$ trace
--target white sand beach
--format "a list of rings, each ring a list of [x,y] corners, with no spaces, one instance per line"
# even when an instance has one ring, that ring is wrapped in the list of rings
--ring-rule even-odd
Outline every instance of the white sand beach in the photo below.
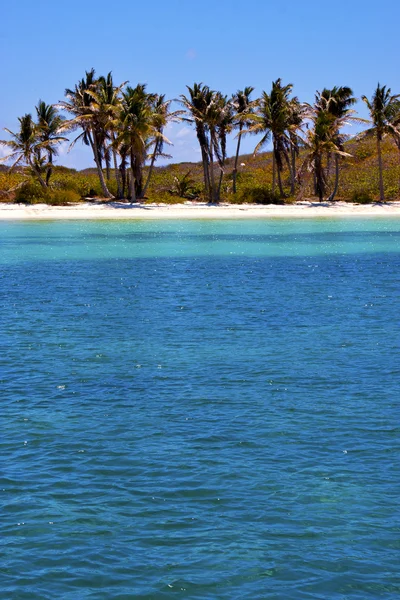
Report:
[[[345,217],[400,217],[400,202],[393,202],[362,205],[340,202],[332,204],[307,201],[302,201],[292,205],[230,205],[226,204],[214,205],[209,205],[205,203],[186,202],[182,204],[167,205],[163,204],[130,204],[115,201],[111,202],[89,202],[75,205],[58,207],[44,204],[31,205],[0,203],[0,220],[42,220],[117,219],[240,219],[298,218]]]

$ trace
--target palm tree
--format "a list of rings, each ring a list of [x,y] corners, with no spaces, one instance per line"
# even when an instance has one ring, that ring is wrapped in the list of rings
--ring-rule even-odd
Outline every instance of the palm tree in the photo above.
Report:
[[[245,118],[254,112],[255,102],[250,100],[250,97],[255,88],[249,86],[244,88],[244,90],[238,90],[232,99],[233,106],[235,113],[235,125],[239,130],[237,138],[237,145],[234,164],[233,175],[233,193],[236,194],[237,167],[242,136],[241,135],[243,127],[248,127],[252,124]]]
[[[130,158],[130,193],[132,202],[143,197],[143,169],[147,155],[147,148],[148,140],[152,138],[155,140],[161,139],[165,142],[170,143],[165,137],[160,129],[159,115],[155,114],[154,109],[154,104],[156,103],[157,95],[146,92],[146,85],[142,84],[138,84],[134,89],[128,86],[122,96],[122,101],[117,124],[119,132],[115,144],[124,146]]]
[[[210,202],[219,202],[220,198],[220,192],[226,157],[226,150],[227,134],[231,131],[233,123],[233,109],[231,101],[219,92],[211,92],[208,105],[204,117],[204,121],[209,139],[208,153],[209,159],[210,187]],[[215,180],[214,165],[214,157],[216,158],[220,171],[218,185]]]
[[[158,157],[168,157],[168,155],[163,154],[163,147],[165,142],[169,144],[171,143],[164,137],[164,129],[169,122],[179,121],[179,116],[183,113],[180,110],[172,112],[170,110],[171,100],[165,100],[165,94],[159,95],[157,93],[153,105],[153,114],[154,126],[157,132],[157,136],[153,137],[150,141],[150,145],[153,145],[153,150],[150,156],[150,163],[147,177],[142,194],[144,198],[153,173],[154,164]]]
[[[291,188],[291,195],[293,196],[295,192],[296,170],[296,159],[299,155],[301,142],[301,138],[299,134],[302,128],[305,115],[305,109],[304,104],[300,103],[297,97],[293,97],[289,102],[289,114],[287,131],[290,142],[290,166]]]
[[[370,101],[366,96],[362,96],[362,100],[367,104],[373,126],[368,132],[376,134],[377,142],[378,161],[379,171],[379,179],[380,201],[385,202],[384,192],[382,154],[381,149],[381,143],[384,136],[389,132],[396,139],[400,134],[400,132],[395,124],[394,118],[398,111],[399,104],[398,99],[400,95],[391,95],[391,89],[383,85],[382,88],[379,83]]]
[[[389,132],[393,139],[399,151],[400,151],[400,101],[396,100],[393,107],[393,114],[390,120],[390,127]]]
[[[201,151],[204,178],[205,192],[210,201],[212,199],[210,174],[210,143],[208,130],[206,120],[209,107],[214,93],[206,86],[201,83],[194,83],[193,87],[186,86],[189,92],[189,98],[181,94],[180,101],[184,108],[187,116],[182,119],[194,124]]]
[[[11,140],[0,140],[0,145],[10,149],[10,154],[1,161],[11,160],[14,161],[10,168],[11,169],[22,163],[24,163],[31,168],[32,173],[36,176],[41,186],[46,188],[46,183],[43,178],[44,164],[44,159],[41,154],[42,147],[37,134],[37,129],[31,114],[26,114],[18,119],[20,126],[18,131],[15,133],[6,128],[5,131],[11,136]]]
[[[123,187],[120,170],[117,163],[117,150],[115,142],[116,141],[115,120],[121,105],[121,92],[127,82],[123,82],[119,86],[115,86],[113,80],[111,71],[105,77],[100,75],[97,85],[97,91],[94,97],[98,107],[98,116],[101,123],[100,134],[100,143],[103,149],[102,156],[103,154],[106,164],[107,179],[110,179],[110,150],[113,158],[115,178],[117,182],[117,198],[123,198]]]
[[[315,191],[319,198],[320,202],[322,202],[327,190],[327,175],[324,166],[324,157],[335,156],[349,157],[350,155],[342,150],[339,144],[337,131],[345,124],[346,117],[336,118],[334,114],[327,109],[321,110],[321,104],[317,103],[312,107],[310,106],[306,117],[311,121],[312,127],[307,130],[307,134],[304,142],[307,150],[305,158],[300,171],[300,175],[306,170],[313,172],[315,183]]]
[[[220,103],[219,105],[220,115],[218,127],[218,138],[220,151],[219,154],[220,177],[216,195],[218,203],[220,200],[221,188],[224,171],[225,163],[227,156],[227,135],[232,131],[234,123],[234,109],[232,100],[228,100],[227,97],[220,94]]]
[[[86,76],[77,84],[73,90],[67,88],[64,93],[68,101],[61,101],[57,106],[72,115],[72,119],[67,124],[70,129],[80,128],[84,131],[72,142],[71,147],[81,138],[83,143],[90,146],[92,150],[102,191],[104,197],[109,198],[113,197],[109,190],[105,181],[102,169],[102,146],[104,139],[104,133],[102,119],[99,113],[98,97],[96,95],[98,88],[98,81],[95,77],[95,71],[92,69],[86,72]]]
[[[324,88],[321,93],[317,93],[316,100],[316,104],[322,110],[326,110],[335,118],[336,122],[333,127],[337,130],[333,134],[335,138],[335,145],[342,151],[344,151],[344,143],[349,137],[340,133],[340,128],[353,122],[366,122],[352,115],[356,112],[349,107],[354,106],[357,101],[351,88],[346,86],[335,87],[331,89]],[[333,201],[337,193],[339,182],[339,167],[340,155],[335,152],[335,181],[334,188],[329,197],[329,201]]]
[[[282,86],[281,79],[277,79],[272,85],[270,94],[263,92],[258,104],[258,113],[247,116],[253,123],[246,131],[246,133],[257,134],[263,134],[262,138],[255,148],[254,153],[257,153],[272,137],[273,147],[273,192],[275,192],[276,180],[276,172],[281,197],[285,196],[282,183],[281,174],[283,170],[284,163],[286,162],[290,168],[289,152],[291,144],[290,138],[288,132],[291,122],[291,118],[290,101],[289,96],[293,88],[292,84]]]
[[[68,141],[68,139],[59,135],[60,131],[62,131],[64,124],[64,120],[58,113],[57,109],[53,105],[48,105],[40,99],[37,106],[36,106],[37,122],[36,130],[39,143],[41,148],[46,152],[47,156],[46,177],[45,181],[47,186],[49,186],[50,178],[52,173],[53,159],[58,153],[57,149],[57,145],[64,141]]]

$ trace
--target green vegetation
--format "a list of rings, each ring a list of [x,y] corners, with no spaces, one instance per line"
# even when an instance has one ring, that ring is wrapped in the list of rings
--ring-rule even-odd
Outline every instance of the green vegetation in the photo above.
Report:
[[[293,87],[291,83],[283,87],[280,79],[279,79],[272,83],[272,88],[269,94],[264,91],[258,103],[258,110],[247,117],[253,124],[241,133],[262,134],[262,138],[255,148],[256,152],[272,139],[273,149],[272,153],[273,171],[272,194],[276,192],[276,174],[278,179],[279,192],[281,199],[286,196],[283,186],[282,179],[285,163],[289,169],[292,193],[294,192],[295,164],[290,160],[291,152],[291,147],[298,149],[299,139],[299,133],[302,121],[294,121],[293,115],[299,113],[300,107],[297,98],[289,98]]]
[[[371,128],[353,138],[343,133],[343,128],[353,122],[368,122],[357,117],[352,108],[356,101],[350,88],[345,86],[326,89],[316,93],[314,104],[302,103],[292,95],[293,86],[278,79],[272,83],[270,92],[263,91],[260,99],[251,99],[254,88],[246,87],[229,98],[201,83],[194,83],[179,100],[182,109],[171,111],[172,102],[160,94],[148,92],[144,83],[131,88],[126,82],[115,86],[111,75],[97,77],[93,68],[74,87],[65,91],[66,99],[53,107],[40,100],[35,110],[35,121],[30,113],[19,118],[19,129],[0,143],[9,153],[3,160],[11,167],[0,166],[0,200],[11,202],[66,204],[88,199],[174,203],[182,200],[241,203],[289,203],[302,198],[316,198],[320,201],[342,200],[361,203],[400,197],[400,95],[391,95],[391,89],[378,85],[370,101],[363,96],[370,112]],[[201,153],[201,163],[186,163],[157,167],[156,160],[167,157],[163,147],[171,144],[164,134],[168,122],[189,122],[195,129]],[[75,131],[71,146],[80,141],[91,148],[96,168],[79,171],[54,165],[58,147]],[[242,135],[261,135],[253,155],[239,156]],[[229,135],[235,135],[237,142],[235,157],[228,158],[226,149]],[[273,152],[258,153],[271,140]]]
[[[383,166],[381,145],[385,134],[391,135],[400,149],[400,134],[398,128],[400,121],[399,99],[400,95],[391,95],[391,90],[386,88],[386,86],[381,87],[379,83],[370,102],[365,95],[361,97],[368,107],[370,114],[373,126],[369,133],[375,134],[377,141],[377,149],[379,173],[379,181],[380,199],[383,203],[385,197],[383,175]]]

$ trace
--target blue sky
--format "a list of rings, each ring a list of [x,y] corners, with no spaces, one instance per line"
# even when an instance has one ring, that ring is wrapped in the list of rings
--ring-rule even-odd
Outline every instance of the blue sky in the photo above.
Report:
[[[312,101],[316,90],[337,85],[350,85],[358,98],[363,94],[370,97],[378,81],[391,87],[393,93],[400,92],[399,43],[400,2],[393,0],[382,3],[370,0],[353,0],[325,3],[315,0],[273,2],[261,0],[246,3],[241,0],[205,0],[198,4],[181,0],[139,2],[135,0],[120,0],[116,2],[71,0],[67,3],[55,3],[49,0],[17,0],[3,8],[0,38],[2,92],[0,96],[0,127],[17,130],[17,117],[32,111],[39,98],[51,104],[62,100],[65,88],[71,87],[93,66],[100,75],[112,70],[115,82],[147,83],[149,91],[165,93],[168,98],[176,98],[186,91],[185,85],[200,81],[228,95],[248,85],[255,87],[255,96],[270,88],[272,80],[281,77],[284,83],[293,83],[295,94],[303,101]],[[174,161],[199,160],[195,133],[181,123],[169,128],[168,135],[175,145],[169,149]],[[89,150],[77,145],[68,155],[65,147],[58,163],[81,168],[94,165]],[[243,153],[252,151],[257,140],[248,137],[243,144]],[[360,116],[367,117],[365,107],[359,103]],[[235,143],[232,139],[229,149],[232,155]]]

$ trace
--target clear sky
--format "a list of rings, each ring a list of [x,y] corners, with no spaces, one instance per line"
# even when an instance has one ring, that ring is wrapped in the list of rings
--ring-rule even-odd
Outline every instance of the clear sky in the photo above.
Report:
[[[400,30],[400,0],[349,0],[345,2],[322,2],[318,0],[288,0],[284,1],[256,0],[247,3],[242,0],[204,0],[198,3],[183,0],[117,1],[70,0],[66,3],[47,0],[16,0],[3,4],[0,37],[1,64],[0,125],[16,131],[18,117],[33,110],[39,98],[50,104],[62,100],[65,88],[73,86],[92,66],[99,75],[112,71],[115,82],[147,83],[149,91],[163,93],[169,98],[176,98],[195,82],[202,82],[229,95],[248,85],[255,87],[255,97],[270,88],[272,80],[281,77],[284,83],[293,83],[295,93],[301,101],[312,101],[316,90],[337,85],[350,85],[358,98],[363,94],[370,97],[378,82],[391,86],[393,94],[400,92],[399,44]],[[167,134],[174,144],[170,149],[174,162],[199,159],[195,134],[183,124],[171,127]],[[67,156],[65,147],[58,163],[79,168],[94,165],[89,150],[77,145]],[[256,139],[248,137],[243,144],[243,151],[252,152]],[[367,117],[364,106],[359,103],[360,116]],[[228,148],[233,154],[233,140]]]

